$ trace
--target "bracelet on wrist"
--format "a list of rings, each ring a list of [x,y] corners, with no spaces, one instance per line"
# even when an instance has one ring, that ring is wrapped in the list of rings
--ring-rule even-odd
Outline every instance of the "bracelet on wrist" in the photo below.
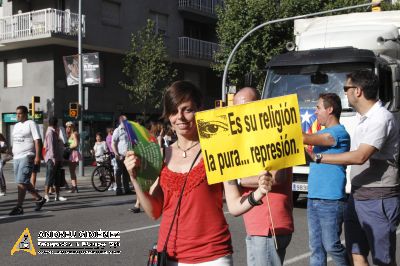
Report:
[[[254,197],[254,191],[252,191],[248,196],[247,198],[250,205],[253,206],[258,206],[262,204],[263,203],[262,200],[256,201]]]

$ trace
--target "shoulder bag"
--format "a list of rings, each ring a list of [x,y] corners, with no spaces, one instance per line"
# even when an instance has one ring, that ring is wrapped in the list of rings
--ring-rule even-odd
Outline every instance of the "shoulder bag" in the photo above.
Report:
[[[167,264],[167,260],[168,256],[167,251],[167,246],[170,235],[174,224],[178,209],[179,209],[182,199],[184,190],[187,180],[188,176],[190,173],[193,167],[201,152],[201,150],[200,150],[193,161],[189,170],[185,177],[185,178],[179,198],[176,206],[171,224],[163,247],[163,250],[160,252],[157,251],[157,247],[155,244],[153,247],[151,251],[150,249],[149,256],[147,266],[166,266]]]

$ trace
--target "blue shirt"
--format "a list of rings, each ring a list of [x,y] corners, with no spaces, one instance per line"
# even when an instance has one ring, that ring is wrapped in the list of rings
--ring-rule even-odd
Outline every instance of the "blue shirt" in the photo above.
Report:
[[[321,164],[310,163],[310,171],[308,179],[308,198],[338,200],[345,197],[346,173],[346,166],[320,163]],[[335,144],[332,146],[315,146],[313,150],[316,153],[320,153],[335,154],[349,151],[350,147],[350,137],[343,125],[339,124],[319,131],[317,134],[329,133],[335,140]]]

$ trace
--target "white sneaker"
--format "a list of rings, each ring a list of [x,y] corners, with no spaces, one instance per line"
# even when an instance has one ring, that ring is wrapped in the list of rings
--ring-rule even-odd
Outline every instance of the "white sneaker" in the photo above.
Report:
[[[108,190],[111,191],[116,191],[117,188],[116,183],[112,183],[114,184],[111,184]]]
[[[56,196],[55,199],[55,201],[66,201],[67,199],[67,198],[60,196]]]
[[[0,196],[5,196],[6,194],[6,192],[0,192]]]
[[[49,196],[48,195],[44,195],[44,197],[47,203],[48,201],[49,203]]]

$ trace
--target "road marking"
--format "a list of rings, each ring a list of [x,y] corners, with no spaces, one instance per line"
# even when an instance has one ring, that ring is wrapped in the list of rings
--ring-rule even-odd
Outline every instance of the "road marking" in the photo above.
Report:
[[[284,265],[289,265],[304,259],[309,257],[311,254],[312,253],[308,252],[306,253],[305,253],[284,261]]]
[[[126,233],[138,231],[145,230],[158,227],[161,225],[159,224],[157,224],[155,225],[142,227],[136,228],[125,230],[120,232],[121,234]]]
[[[106,207],[114,205],[118,203],[121,204],[132,204],[131,199],[127,199],[129,200],[123,200],[112,202],[104,202],[92,203],[91,202],[90,207],[86,207],[84,208],[97,207]],[[0,220],[3,219],[7,218],[22,217],[27,218],[25,217],[35,216],[39,216],[44,215],[47,213],[53,212],[53,210],[48,210],[50,211],[43,212],[39,212],[31,211],[22,215],[10,216],[11,215],[0,216]],[[77,200],[78,202],[80,198],[76,198],[72,196],[66,198],[71,200],[69,201],[64,201],[63,204],[55,205],[46,205],[46,207],[49,206],[57,207],[68,206],[67,204],[73,202],[71,203],[76,203]],[[60,209],[62,210],[55,210],[56,212],[64,210],[65,209]],[[74,206],[71,207],[74,209]],[[51,202],[53,202],[52,199]]]
[[[126,233],[139,231],[144,230],[155,228],[160,226],[160,224],[156,224],[156,225],[141,227],[130,229],[125,230],[120,232],[121,234]],[[227,211],[225,212],[223,213],[225,214],[229,214],[229,212]]]
[[[289,265],[304,259],[308,258],[311,254],[311,252],[307,252],[307,253],[302,254],[292,258],[284,261],[284,265]],[[400,232],[400,229],[399,228],[396,232],[397,236]],[[328,262],[333,260],[332,259],[331,257],[328,257]],[[342,241],[342,244],[344,244],[344,240]]]

